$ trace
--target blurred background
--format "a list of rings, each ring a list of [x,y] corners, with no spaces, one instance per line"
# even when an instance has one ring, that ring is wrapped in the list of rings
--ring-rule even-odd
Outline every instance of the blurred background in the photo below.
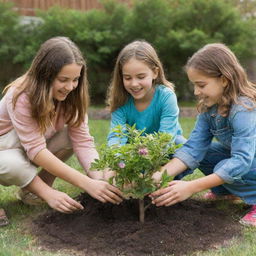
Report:
[[[155,47],[163,64],[168,79],[174,83],[179,102],[194,100],[192,88],[189,84],[183,68],[189,56],[207,43],[218,42],[224,43],[233,50],[246,70],[250,79],[256,82],[256,0],[137,0],[11,0],[0,0],[0,89],[20,75],[30,66],[31,62],[41,43],[54,36],[67,36],[79,46],[88,64],[88,77],[90,84],[90,92],[92,104],[103,104],[117,55],[123,46],[136,39],[145,39]]]

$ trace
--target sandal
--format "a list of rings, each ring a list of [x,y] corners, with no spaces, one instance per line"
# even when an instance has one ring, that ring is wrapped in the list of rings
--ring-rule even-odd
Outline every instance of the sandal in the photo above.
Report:
[[[45,201],[43,200],[35,194],[31,192],[27,191],[29,190],[20,189],[16,195],[17,199],[21,200],[24,204],[31,205],[39,205],[45,203]]]
[[[240,198],[232,194],[224,195],[218,195],[212,192],[213,191],[208,191],[210,192],[206,192],[203,196],[202,195],[203,199],[210,201],[218,201],[227,200],[235,204],[238,204],[243,202]]]
[[[4,210],[5,209],[0,209],[0,227],[1,227],[5,226],[9,224],[9,221]]]
[[[239,222],[244,225],[256,227],[256,205],[253,205],[249,213],[246,214]]]

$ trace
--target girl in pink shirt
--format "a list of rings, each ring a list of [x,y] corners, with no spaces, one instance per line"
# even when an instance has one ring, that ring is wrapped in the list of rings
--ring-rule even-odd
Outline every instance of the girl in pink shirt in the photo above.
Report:
[[[86,65],[81,53],[75,44],[66,37],[55,37],[44,42],[35,57],[30,68],[24,75],[13,82],[4,89],[5,94],[0,103],[0,184],[8,186],[13,185],[21,186],[23,196],[28,191],[38,196],[49,204],[49,206],[61,212],[68,213],[84,207],[64,193],[53,189],[52,185],[56,176],[82,189],[95,198],[102,202],[121,203],[121,193],[116,187],[98,179],[102,172],[95,172],[89,171],[90,163],[98,157],[93,138],[90,136],[87,122],[88,92],[88,84],[86,76]],[[88,176],[67,165],[64,161],[71,156],[74,152]],[[37,175],[37,167],[41,167],[41,171]]]

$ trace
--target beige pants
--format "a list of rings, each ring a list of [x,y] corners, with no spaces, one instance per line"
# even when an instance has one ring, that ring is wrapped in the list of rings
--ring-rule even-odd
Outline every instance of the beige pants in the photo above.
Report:
[[[30,161],[25,152],[22,146],[15,130],[14,129],[9,132],[1,136],[0,137],[0,184],[7,186],[14,185],[18,186],[22,188],[28,186],[37,174],[37,166]],[[51,138],[46,141],[47,145],[47,149],[54,154],[56,154],[60,151],[66,150],[70,153],[69,158],[72,154],[72,146],[67,131],[67,127],[64,127],[62,130],[54,134]],[[65,158],[60,160],[66,160]],[[67,159],[67,153],[66,156]]]

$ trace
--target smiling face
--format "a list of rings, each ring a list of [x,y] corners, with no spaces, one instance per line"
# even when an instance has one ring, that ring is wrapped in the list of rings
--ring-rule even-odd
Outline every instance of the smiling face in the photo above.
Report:
[[[144,102],[151,101],[152,98],[154,94],[153,80],[157,78],[158,72],[158,70],[153,71],[153,70],[149,68],[149,66],[142,61],[138,60],[134,58],[131,58],[123,65],[122,72],[123,83],[126,90],[129,94],[131,94],[135,101],[136,102]]]
[[[82,65],[79,65],[75,63],[74,63],[63,66],[62,68],[54,80],[52,86],[52,90],[53,98],[58,101],[64,101],[70,92],[75,89],[78,85],[79,80],[82,67]]]
[[[199,99],[203,101],[203,102],[206,107],[210,107],[214,105],[219,103],[224,92],[225,87],[227,86],[227,82],[225,78],[223,77],[210,77],[204,74],[198,70],[193,68],[188,68],[187,73],[188,77],[194,86],[194,93]]]

